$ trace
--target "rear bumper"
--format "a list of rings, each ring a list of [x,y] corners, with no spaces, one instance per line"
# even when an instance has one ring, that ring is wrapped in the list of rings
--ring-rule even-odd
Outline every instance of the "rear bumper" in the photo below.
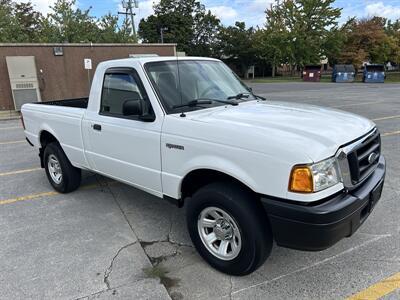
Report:
[[[314,206],[307,206],[289,203],[266,197],[261,198],[264,207],[268,215],[274,236],[278,245],[295,249],[316,251],[328,248],[343,238],[351,236],[367,218],[380,198],[384,182],[386,167],[385,159],[382,155],[377,168],[371,176],[356,190],[349,192],[344,192],[334,197]]]

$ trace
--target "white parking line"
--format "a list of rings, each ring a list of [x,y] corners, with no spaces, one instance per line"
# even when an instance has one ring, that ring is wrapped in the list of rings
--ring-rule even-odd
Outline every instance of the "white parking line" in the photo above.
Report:
[[[381,134],[382,138],[383,137],[389,136],[396,135],[400,134],[400,131],[392,131],[394,132],[389,132]]]
[[[0,130],[7,130],[18,129],[22,129],[22,127],[20,126],[17,126],[13,127],[0,127]]]
[[[358,106],[374,104],[377,104],[385,102],[383,101],[376,101],[374,102],[365,102],[349,104],[345,104],[336,106],[332,106],[330,107],[337,108],[343,107]]]
[[[372,119],[372,121],[379,121],[392,119],[396,118],[400,118],[400,115],[396,115],[392,116],[382,117],[380,118]]]
[[[27,169],[12,171],[1,173],[0,172],[0,177],[2,176],[6,176],[19,174],[31,172],[41,170],[41,168],[30,168],[32,169]]]
[[[14,144],[26,142],[26,140],[20,140],[16,141],[12,141],[0,142],[0,145],[3,145]]]

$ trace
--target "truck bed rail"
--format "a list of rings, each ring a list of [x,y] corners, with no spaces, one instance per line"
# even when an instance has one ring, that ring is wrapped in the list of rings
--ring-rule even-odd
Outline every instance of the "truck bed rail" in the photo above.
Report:
[[[69,99],[57,100],[41,102],[35,102],[34,104],[50,105],[63,106],[79,108],[83,108],[86,109],[88,105],[88,98],[86,97],[84,98],[75,98]]]

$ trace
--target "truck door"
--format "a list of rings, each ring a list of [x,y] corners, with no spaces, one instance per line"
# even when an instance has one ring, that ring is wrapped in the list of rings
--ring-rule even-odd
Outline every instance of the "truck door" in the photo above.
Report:
[[[88,111],[83,122],[86,153],[87,157],[95,171],[105,175],[133,185],[155,195],[162,196],[161,175],[160,140],[162,120],[155,118],[153,110],[145,89],[138,74],[134,68],[109,68],[105,73],[101,94],[99,111]],[[138,110],[142,111],[141,116],[134,113]]]

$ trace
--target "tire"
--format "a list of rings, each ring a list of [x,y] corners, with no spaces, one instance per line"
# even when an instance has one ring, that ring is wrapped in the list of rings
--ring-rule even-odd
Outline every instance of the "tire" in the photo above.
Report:
[[[249,274],[253,272],[263,264],[270,254],[273,242],[270,226],[263,208],[261,204],[255,198],[252,193],[232,182],[215,182],[200,188],[186,204],[187,222],[188,230],[193,243],[199,253],[211,266],[220,271],[230,275],[241,276]],[[221,241],[217,240],[214,244],[207,243],[208,238],[212,236],[211,233],[216,237],[222,237]],[[225,246],[228,242],[230,246],[220,248],[223,242]],[[215,213],[221,217],[222,214],[222,221],[216,217]],[[204,228],[202,224],[206,224],[211,226]],[[217,253],[221,248],[222,254]]]
[[[71,192],[75,190],[80,186],[81,180],[81,170],[73,166],[58,143],[54,142],[49,144],[45,147],[44,154],[44,166],[48,180],[55,190],[61,193],[67,193]]]

